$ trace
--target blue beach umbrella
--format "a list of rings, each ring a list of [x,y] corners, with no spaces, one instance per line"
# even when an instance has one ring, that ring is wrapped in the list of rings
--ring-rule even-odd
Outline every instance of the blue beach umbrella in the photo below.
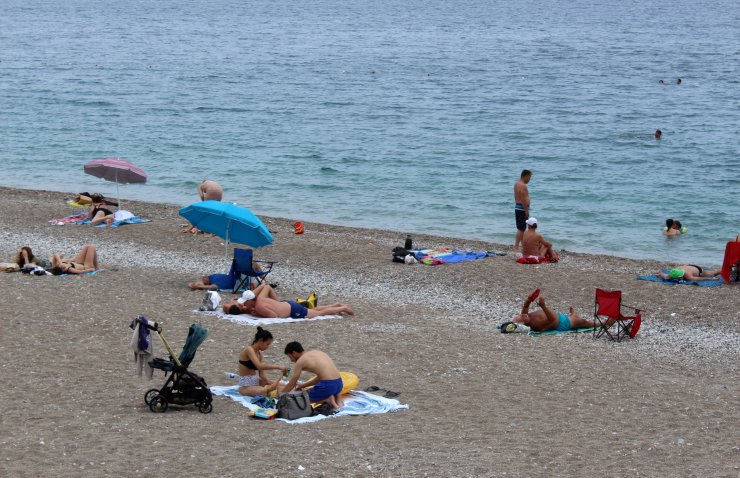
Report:
[[[255,248],[273,244],[273,237],[263,222],[248,209],[228,203],[211,200],[206,200],[180,209],[179,214],[190,222],[195,227],[205,232],[213,234],[226,240],[227,252],[229,242],[241,244]]]

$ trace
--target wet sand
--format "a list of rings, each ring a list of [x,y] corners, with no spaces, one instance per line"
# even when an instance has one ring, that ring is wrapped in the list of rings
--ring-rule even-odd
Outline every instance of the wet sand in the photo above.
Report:
[[[635,275],[656,272],[664,263],[564,252],[560,264],[517,265],[512,254],[435,267],[391,263],[391,248],[403,244],[404,233],[305,223],[305,235],[293,235],[291,219],[262,217],[274,235],[276,244],[256,251],[257,258],[278,260],[270,280],[280,283],[277,293],[288,300],[316,291],[322,304],[340,301],[353,305],[357,315],[339,320],[274,325],[268,328],[277,338],[267,354],[270,361],[289,364],[281,350],[292,339],[328,352],[341,369],[359,374],[361,389],[373,385],[401,392],[400,400],[412,408],[392,414],[337,418],[303,426],[253,420],[233,401],[215,396],[212,414],[204,415],[191,406],[153,415],[142,401],[145,390],[165,383],[160,372],[152,382],[134,375],[128,323],[139,314],[159,322],[178,353],[191,323],[200,321],[210,332],[190,367],[211,385],[234,384],[222,372],[235,370],[238,352],[250,342],[256,329],[192,312],[201,303],[202,293],[188,290],[184,284],[202,274],[226,271],[228,264],[222,239],[182,233],[176,206],[126,201],[127,208],[153,222],[107,230],[84,226],[51,226],[47,220],[77,212],[65,203],[73,194],[0,188],[0,255],[8,262],[20,245],[29,245],[42,258],[60,251],[71,257],[85,242],[97,245],[103,270],[93,276],[33,277],[17,273],[0,274],[0,312],[5,325],[0,340],[4,411],[0,417],[0,475],[12,477],[149,476],[536,476],[740,476],[739,285],[717,287],[671,286],[635,280]],[[585,317],[592,314],[595,287],[623,290],[625,303],[649,309],[637,339],[615,344],[583,333],[551,336],[501,335],[495,327],[519,311],[523,299],[537,286],[557,311],[573,304]],[[415,245],[507,251],[509,246],[450,238],[414,235]],[[155,342],[158,357],[165,349]]]

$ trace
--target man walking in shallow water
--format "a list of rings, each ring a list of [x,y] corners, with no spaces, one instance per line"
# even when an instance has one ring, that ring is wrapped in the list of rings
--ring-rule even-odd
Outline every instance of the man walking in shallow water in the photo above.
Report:
[[[514,184],[515,210],[515,216],[517,232],[515,237],[514,250],[515,252],[519,250],[526,226],[526,221],[529,215],[530,198],[527,185],[531,179],[533,173],[526,169],[521,172],[520,179]]]

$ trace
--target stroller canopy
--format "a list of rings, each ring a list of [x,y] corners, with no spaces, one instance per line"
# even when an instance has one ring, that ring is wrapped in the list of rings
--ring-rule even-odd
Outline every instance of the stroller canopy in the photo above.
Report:
[[[208,335],[208,331],[201,324],[195,323],[190,326],[187,339],[179,356],[179,360],[184,367],[188,367],[192,361],[198,348]]]

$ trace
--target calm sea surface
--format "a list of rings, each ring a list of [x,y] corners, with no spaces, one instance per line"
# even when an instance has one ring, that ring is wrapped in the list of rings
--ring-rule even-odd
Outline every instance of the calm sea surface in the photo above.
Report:
[[[514,241],[513,184],[523,168],[533,169],[531,214],[540,220],[542,233],[560,249],[720,264],[725,242],[740,231],[740,8],[738,0],[676,1],[400,1],[349,2],[336,0],[298,1],[55,1],[1,0],[0,5],[0,185],[70,191],[87,190],[115,194],[115,185],[82,173],[82,164],[101,157],[117,156],[141,166],[150,174],[148,184],[122,186],[122,196],[185,205],[197,199],[196,188],[203,176],[222,182],[228,199],[262,214],[347,225],[399,230],[399,244],[405,232],[425,232],[508,243]],[[660,234],[667,217],[680,218],[689,233],[671,241]],[[652,137],[656,128],[663,131],[662,141]]]

